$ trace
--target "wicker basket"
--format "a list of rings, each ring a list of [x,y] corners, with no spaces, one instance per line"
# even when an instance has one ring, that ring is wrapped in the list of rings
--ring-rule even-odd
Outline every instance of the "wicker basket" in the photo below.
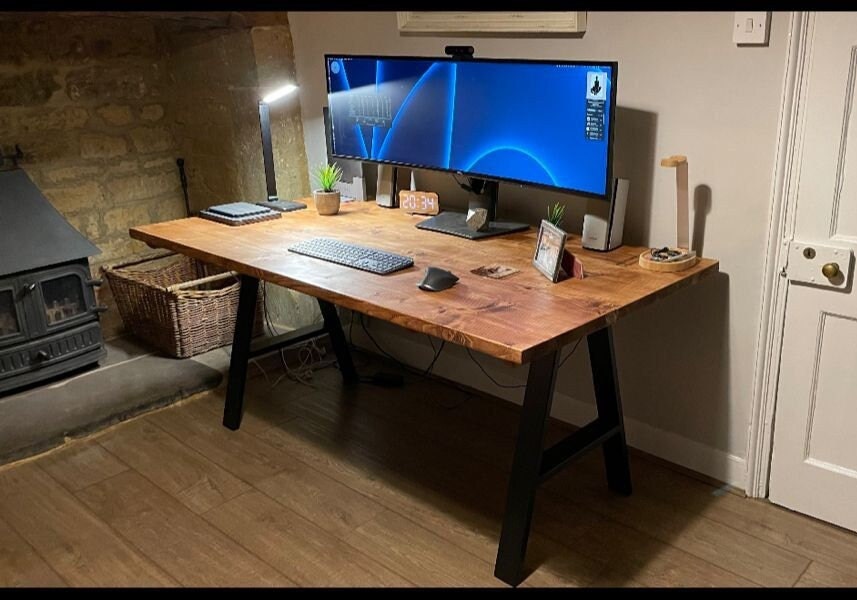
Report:
[[[239,298],[240,282],[235,272],[228,272],[185,256],[171,253],[160,256],[103,268],[125,326],[135,335],[170,355],[181,358],[189,357],[232,343]],[[261,311],[257,303],[255,331],[261,332]]]

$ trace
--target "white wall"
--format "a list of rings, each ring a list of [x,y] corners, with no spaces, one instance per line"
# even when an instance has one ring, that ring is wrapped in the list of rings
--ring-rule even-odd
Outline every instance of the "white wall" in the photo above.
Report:
[[[789,17],[787,13],[773,14],[769,47],[736,47],[731,41],[732,13],[589,13],[587,33],[581,38],[454,38],[399,36],[394,12],[288,13],[294,44],[308,161],[312,165],[325,159],[322,107],[326,103],[323,54],[332,53],[442,55],[445,44],[471,44],[479,57],[501,57],[618,60],[615,174],[632,179],[626,242],[649,246],[668,243],[674,230],[674,171],[657,166],[660,158],[672,154],[688,155],[695,248],[720,261],[721,274],[618,321],[614,330],[629,442],[638,448],[743,487],[764,254]],[[561,372],[552,414],[579,425],[595,414],[585,343]],[[578,232],[587,200],[504,185],[500,197],[501,213],[537,223],[549,201],[568,200],[571,217],[565,228]],[[521,394],[494,387],[458,348],[447,348],[435,367],[438,373],[520,403]],[[371,324],[383,346],[416,365],[425,367],[432,356],[426,338],[380,322]],[[443,202],[465,202],[448,175],[417,173],[419,187],[439,190]],[[526,372],[483,356],[479,358],[494,376],[506,383],[524,380]]]

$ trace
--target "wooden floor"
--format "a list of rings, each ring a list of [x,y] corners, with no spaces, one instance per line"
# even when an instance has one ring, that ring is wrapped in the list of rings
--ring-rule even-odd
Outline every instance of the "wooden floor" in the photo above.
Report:
[[[416,377],[401,391],[363,385],[343,391],[336,369],[317,371],[311,387],[285,380],[273,388],[263,376],[249,382],[247,412],[239,433],[221,427],[222,389],[141,417],[50,453],[0,469],[0,586],[503,586],[492,574],[517,421],[517,407]],[[633,496],[623,499],[606,491],[600,453],[595,452],[554,478],[538,495],[524,586],[857,586],[857,535],[760,501],[749,500],[635,454],[632,458]],[[549,436],[557,439],[564,431],[555,425]]]

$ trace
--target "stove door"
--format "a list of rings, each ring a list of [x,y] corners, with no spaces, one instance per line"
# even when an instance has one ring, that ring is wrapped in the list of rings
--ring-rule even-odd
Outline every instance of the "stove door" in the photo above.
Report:
[[[31,315],[31,338],[39,336],[82,323],[96,318],[91,310],[94,300],[92,289],[85,283],[89,275],[88,268],[78,265],[69,265],[22,277],[22,286],[29,299],[27,309]]]
[[[19,301],[20,291],[13,280],[0,281],[0,346],[18,343],[25,339],[27,335],[23,310]]]

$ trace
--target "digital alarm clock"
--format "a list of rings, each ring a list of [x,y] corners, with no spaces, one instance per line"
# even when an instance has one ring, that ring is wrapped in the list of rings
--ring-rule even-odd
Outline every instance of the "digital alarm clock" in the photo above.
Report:
[[[430,192],[407,190],[402,190],[399,194],[399,207],[404,211],[410,214],[433,215],[437,215],[440,211],[438,197],[436,193]]]

